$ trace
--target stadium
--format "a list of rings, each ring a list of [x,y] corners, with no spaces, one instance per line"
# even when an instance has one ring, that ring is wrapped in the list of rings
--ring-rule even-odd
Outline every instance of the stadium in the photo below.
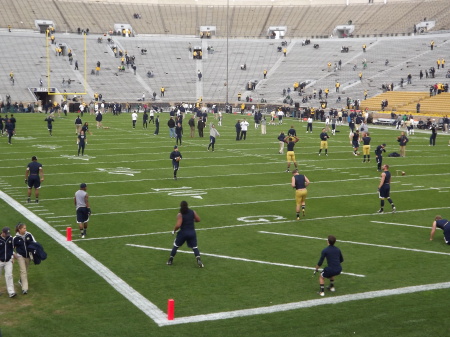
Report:
[[[33,336],[313,336],[359,335],[364,336],[447,336],[450,332],[444,317],[450,285],[444,261],[450,253],[439,231],[432,242],[428,236],[435,215],[448,213],[449,135],[445,120],[450,111],[449,74],[450,1],[438,0],[216,0],[129,0],[123,1],[21,0],[1,4],[0,39],[2,46],[0,96],[3,125],[12,114],[17,121],[10,145],[2,131],[2,175],[0,179],[0,208],[4,226],[10,227],[13,236],[15,224],[22,221],[45,249],[49,259],[28,268],[29,293],[21,294],[19,265],[12,267],[16,296],[9,299],[2,272],[0,284],[1,317],[0,335]],[[337,111],[364,115],[372,138],[370,163],[353,154],[346,119],[329,139],[328,156],[317,156],[325,117]],[[195,225],[204,268],[197,268],[191,249],[183,245],[171,266],[165,265],[174,239],[171,233],[182,199],[200,215],[201,222]],[[305,216],[297,221],[291,171],[286,173],[285,147],[279,152],[279,135],[294,127],[300,140],[295,149],[299,171],[310,179]],[[344,257],[343,272],[336,280],[336,292],[318,296],[319,284],[314,269],[329,234],[335,235]],[[391,166],[392,196],[398,212],[378,214],[379,203],[377,188],[380,178],[373,149],[385,142],[387,151],[382,162]],[[37,156],[45,172],[39,203],[27,203],[23,174],[32,156]],[[169,135],[168,122],[179,107],[184,115],[179,178],[174,180],[169,156],[176,142]],[[73,198],[82,183],[86,183],[92,210],[87,237],[79,238]],[[394,126],[399,116],[412,116],[415,124],[403,157],[387,156],[398,151],[398,138],[405,125]],[[74,119],[78,116],[90,125],[84,156],[77,155]],[[188,119],[206,114],[205,135],[189,134]],[[244,118],[249,124],[246,140],[236,138],[236,127]],[[212,122],[219,133],[213,153],[208,146]],[[144,122],[144,112],[153,111],[161,126]],[[270,123],[271,111],[285,111],[283,122]],[[267,123],[267,133],[254,118],[254,111],[261,111]],[[175,302],[175,318],[168,320],[169,299]],[[313,133],[307,133],[306,117],[314,116]],[[97,109],[101,110],[104,125],[95,126]],[[430,138],[432,124],[438,130],[435,147]],[[131,116],[134,111],[139,115],[134,129]],[[54,119],[52,127],[47,123],[48,115]],[[68,227],[74,238],[67,240]]]

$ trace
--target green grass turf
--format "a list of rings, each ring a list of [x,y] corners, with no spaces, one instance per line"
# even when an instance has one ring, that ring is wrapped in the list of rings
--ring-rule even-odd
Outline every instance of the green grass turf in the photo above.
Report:
[[[314,123],[314,134],[306,134],[306,124],[287,119],[283,125],[268,125],[266,136],[255,130],[251,116],[247,141],[236,142],[234,124],[241,115],[225,115],[214,153],[206,151],[210,133],[205,129],[205,138],[189,138],[189,127],[185,124],[179,180],[173,181],[170,156],[175,140],[168,138],[167,113],[161,115],[160,136],[153,136],[154,125],[143,131],[139,120],[136,130],[131,129],[131,114],[105,115],[103,124],[111,128],[96,130],[94,116],[83,116],[92,125],[84,158],[78,158],[73,114],[55,119],[53,137],[49,136],[43,114],[17,114],[17,134],[10,147],[5,137],[0,138],[2,153],[0,185],[3,191],[27,207],[64,234],[67,226],[73,227],[74,239],[79,239],[72,197],[81,182],[87,183],[93,212],[88,231],[88,240],[74,242],[165,312],[168,298],[175,298],[175,318],[318,299],[318,279],[308,270],[207,256],[211,254],[314,268],[329,233],[335,235],[345,258],[344,272],[362,274],[365,278],[341,274],[336,281],[337,292],[327,297],[448,281],[450,273],[447,267],[450,256],[358,244],[362,243],[450,253],[438,230],[433,242],[429,241],[430,226],[436,213],[448,218],[449,173],[448,135],[438,134],[436,147],[428,146],[429,131],[415,133],[408,144],[406,158],[384,158],[393,175],[391,195],[399,212],[391,215],[388,203],[385,214],[374,214],[379,208],[377,189],[379,178],[373,152],[377,144],[387,143],[387,154],[398,150],[396,138],[400,131],[386,127],[370,127],[372,139],[371,163],[362,163],[362,157],[352,156],[347,126],[338,127],[339,132],[329,140],[329,156],[317,156],[321,123]],[[87,266],[1,200],[2,227],[25,220],[29,230],[44,246],[49,256],[40,266],[31,266],[29,272],[30,292],[10,300],[4,293],[0,298],[1,330],[3,335],[30,336],[334,336],[447,336],[450,332],[445,315],[448,304],[448,289],[393,296],[224,320],[159,327]],[[170,252],[135,247],[130,244],[171,249],[173,238],[171,234],[180,200],[186,200],[201,217],[197,234],[205,268],[197,269],[192,252],[177,254],[173,266],[164,265]],[[278,133],[287,131],[293,123],[300,138],[295,151],[300,170],[312,181],[308,189],[307,216],[299,222],[295,220],[294,192],[290,186],[291,174],[286,172],[285,155],[278,154]],[[39,208],[26,204],[25,168],[34,154],[44,166],[45,175]],[[424,228],[392,225],[388,223],[416,225]],[[290,234],[294,236],[266,234],[260,231]],[[18,269],[15,265],[14,278],[18,281]],[[406,172],[406,176],[397,176],[397,170]],[[6,291],[3,279],[0,292]]]

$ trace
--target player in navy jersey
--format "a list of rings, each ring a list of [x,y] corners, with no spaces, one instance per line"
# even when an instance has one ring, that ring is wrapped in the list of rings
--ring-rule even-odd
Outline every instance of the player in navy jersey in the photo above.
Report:
[[[77,136],[80,132],[83,124],[81,119],[78,115],[75,121],[76,132]]]
[[[434,237],[436,229],[437,228],[442,229],[444,233],[444,240],[446,244],[450,245],[450,225],[448,220],[447,219],[443,219],[440,215],[436,215],[434,223],[433,221],[432,229],[430,235],[430,241],[432,241]]]
[[[292,162],[296,168],[298,167],[295,156],[294,148],[296,143],[299,141],[299,138],[295,136],[289,136],[284,138],[284,142],[287,143],[287,167],[286,172],[289,172],[291,163]]]
[[[389,165],[384,164],[382,168],[383,170],[378,188],[380,201],[381,203],[381,207],[378,212],[383,214],[384,210],[385,199],[387,199],[390,204],[392,207],[392,212],[395,213],[396,211],[395,205],[390,197],[390,190],[391,174],[389,171]]]
[[[175,145],[173,150],[170,155],[170,159],[172,160],[173,172],[174,176],[174,180],[177,180],[177,172],[179,168],[179,162],[182,158],[182,156],[180,152],[178,150],[178,146]]]
[[[295,195],[296,203],[296,216],[297,220],[300,220],[300,206],[302,210],[302,215],[305,216],[305,212],[306,202],[307,191],[306,187],[311,183],[305,175],[299,173],[298,169],[293,170],[293,176],[291,181],[291,185],[296,191]]]
[[[328,156],[328,152],[327,154],[328,148],[328,139],[330,138],[326,132],[325,128],[323,128],[321,133],[320,136],[321,141],[320,145],[319,156],[320,156],[323,148],[325,151],[325,155]]]
[[[325,296],[324,287],[324,279],[327,278],[330,280],[330,285],[326,288],[333,292],[335,291],[334,282],[334,278],[342,273],[342,268],[341,264],[344,260],[343,256],[339,248],[334,246],[336,239],[333,235],[329,235],[327,239],[328,247],[322,250],[320,258],[315,268],[317,272],[326,258],[327,262],[327,266],[322,271],[319,278],[320,289],[319,296]]]
[[[362,138],[363,144],[363,163],[366,162],[366,158],[367,158],[367,162],[370,162],[370,144],[371,138],[369,133],[365,133]]]
[[[4,127],[6,132],[8,136],[8,144],[12,145],[12,144],[11,140],[14,134],[14,126],[10,119],[7,119]]]
[[[382,158],[383,160],[382,153],[387,151],[385,150],[386,144],[382,143],[384,144],[378,145],[375,151],[376,159],[377,163],[377,167],[378,171],[381,171],[382,165]]]
[[[359,153],[358,152],[359,147],[360,137],[359,130],[355,130],[352,134],[351,137],[351,141],[353,149],[353,153],[356,157]]]
[[[82,130],[78,136],[77,138],[78,152],[78,157],[80,154],[80,150],[83,157],[84,155],[84,150],[87,143],[87,141],[86,136],[84,131]]]
[[[175,128],[176,142],[176,144],[181,146],[182,144],[183,129],[182,126],[180,122],[178,122]]]
[[[39,189],[43,180],[44,182],[44,177],[43,166],[37,161],[37,157],[33,156],[31,162],[27,166],[25,176],[25,182],[28,187],[28,194],[27,202],[30,203],[30,199],[32,190],[33,187],[35,190],[35,202],[39,204]]]
[[[51,115],[47,117],[44,121],[45,121],[47,122],[47,126],[50,136],[52,136],[52,124],[54,121],[53,116]]]
[[[197,246],[197,240],[195,228],[195,222],[200,222],[200,218],[195,211],[188,208],[188,204],[185,200],[180,203],[180,211],[177,215],[177,220],[173,231],[172,232],[173,236],[176,232],[177,233],[170,256],[167,262],[167,265],[173,265],[173,260],[177,252],[178,248],[182,246],[186,241],[187,244],[193,251],[197,261],[197,265],[201,268],[205,267],[204,266],[201,260],[199,250]]]

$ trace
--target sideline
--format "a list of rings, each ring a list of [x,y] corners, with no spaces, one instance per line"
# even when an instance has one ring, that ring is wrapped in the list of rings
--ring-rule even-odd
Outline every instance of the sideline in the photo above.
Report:
[[[156,323],[159,327],[166,326],[227,319],[280,312],[331,304],[337,304],[352,301],[369,299],[420,292],[434,290],[446,289],[450,288],[450,282],[445,283],[431,284],[401,288],[368,292],[317,299],[284,304],[271,306],[247,309],[200,315],[176,318],[172,321],[167,320],[165,313],[145,298],[97,260],[85,251],[72,242],[67,242],[64,236],[42,219],[0,190],[0,198],[13,208],[24,216],[66,249],[78,258],[101,277],[128,300]]]
[[[39,228],[90,268],[114,288],[117,292],[121,294],[134,305],[159,325],[167,320],[167,315],[155,305],[130,286],[105,266],[98,261],[92,256],[72,242],[66,241],[66,237],[61,234],[49,224],[15,200],[0,190],[0,199],[4,200],[9,205]]]
[[[188,323],[192,323],[227,319],[281,312],[299,309],[314,307],[322,305],[334,304],[338,304],[346,302],[391,296],[408,294],[433,290],[440,290],[450,288],[450,282],[443,283],[431,284],[385,290],[375,291],[338,296],[329,297],[318,299],[283,304],[256,308],[231,311],[218,313],[176,318],[172,321],[168,321],[164,322],[163,326]]]

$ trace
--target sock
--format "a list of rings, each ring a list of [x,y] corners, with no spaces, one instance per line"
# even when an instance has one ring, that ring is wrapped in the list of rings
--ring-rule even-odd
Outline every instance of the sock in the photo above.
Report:
[[[298,211],[296,214],[297,219],[299,216],[300,218],[300,213]]]
[[[334,287],[334,281],[330,281],[330,288]]]
[[[324,292],[324,284],[320,284],[320,292]]]

